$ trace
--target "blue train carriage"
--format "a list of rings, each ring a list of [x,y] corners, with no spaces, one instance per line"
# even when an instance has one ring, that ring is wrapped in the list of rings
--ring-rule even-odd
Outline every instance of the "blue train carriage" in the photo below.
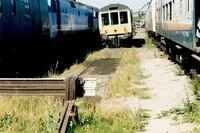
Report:
[[[38,42],[42,42],[42,40],[46,40],[49,35],[49,21],[48,16],[49,14],[47,0],[41,0],[43,1],[35,0],[0,0],[0,55],[1,61],[0,66],[12,67],[10,69],[11,72],[14,69],[19,69],[14,65],[21,64],[32,64],[36,61],[38,61],[38,67],[40,63],[44,64],[43,60],[48,61],[48,55],[43,51],[49,51],[48,43],[44,43],[43,42],[41,46]]]
[[[129,7],[125,5],[121,4],[110,4],[100,9],[99,16],[99,26],[100,34],[102,38],[103,44],[104,44],[110,47],[116,47],[121,46],[120,40],[122,39],[129,40],[127,39],[132,39],[134,31],[133,22],[133,16],[131,11]]]
[[[0,50],[1,64],[24,64],[24,63],[32,65],[36,63],[38,67],[42,67],[44,64],[48,64],[52,60],[56,60],[60,59],[63,53],[69,53],[70,49],[68,48],[71,46],[78,47],[79,50],[87,44],[82,43],[80,48],[73,43],[74,41],[79,40],[78,37],[85,38],[89,39],[96,29],[96,22],[97,17],[94,17],[94,11],[99,12],[96,8],[92,8],[86,5],[78,3],[72,0],[0,0],[0,42],[1,40]],[[57,43],[53,43],[60,39],[64,39],[65,44]],[[73,41],[67,40],[72,38]],[[17,69],[14,65],[8,65],[12,66]],[[58,52],[58,56],[56,55]]]
[[[86,55],[89,48],[95,47],[96,44],[92,43],[99,37],[98,34],[98,28],[97,30],[98,22],[98,18],[97,13],[98,15],[98,9],[94,7],[87,5],[83,3],[77,2],[73,0],[57,0],[57,14],[53,21],[57,23],[56,24],[58,28],[57,32],[52,32],[52,37],[55,38],[60,41],[60,40],[65,43],[64,45],[61,43],[57,43],[61,45],[55,45],[58,47],[55,49],[59,49],[59,58],[63,58],[63,56],[73,56],[71,55],[65,55],[68,53],[73,50],[76,57],[84,56],[85,53]],[[69,49],[70,51],[66,51]],[[64,55],[62,54],[65,53]]]
[[[156,0],[156,11],[155,9],[156,17],[155,19],[156,23],[156,33],[157,33],[161,36],[160,40],[164,45],[168,44],[170,46],[168,49],[169,53],[173,55],[177,62],[182,63],[186,57],[184,57],[189,55],[189,56],[194,58],[200,61],[200,54],[199,56],[200,48],[200,43],[199,39],[200,37],[198,33],[197,34],[198,28],[198,18],[200,18],[200,14],[198,10],[198,5],[200,5],[200,2],[197,0]]]

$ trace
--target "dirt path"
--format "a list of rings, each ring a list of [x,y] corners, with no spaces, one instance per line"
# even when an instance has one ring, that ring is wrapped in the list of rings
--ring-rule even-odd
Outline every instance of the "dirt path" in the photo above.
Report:
[[[165,58],[158,57],[154,56],[158,53],[158,51],[152,50],[148,50],[144,48],[139,48],[137,49],[138,57],[141,61],[141,67],[146,75],[148,75],[148,77],[144,79],[144,83],[146,83],[142,86],[145,86],[150,89],[151,99],[144,100],[138,99],[127,99],[126,102],[133,110],[140,108],[149,110],[151,117],[147,126],[146,125],[146,129],[145,133],[182,133],[191,132],[195,126],[195,125],[187,123],[183,124],[177,121],[167,118],[162,118],[158,119],[157,116],[162,111],[168,111],[169,109],[181,107],[183,106],[183,100],[185,101],[188,97],[191,101],[193,98],[192,93],[190,87],[189,89],[188,78],[185,76],[176,76],[174,69],[176,69],[175,64],[169,60]]]

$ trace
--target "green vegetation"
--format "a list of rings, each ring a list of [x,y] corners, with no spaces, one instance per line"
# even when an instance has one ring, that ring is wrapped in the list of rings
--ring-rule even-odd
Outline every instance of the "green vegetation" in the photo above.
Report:
[[[62,100],[58,98],[54,97],[19,97],[15,96],[11,97],[9,96],[7,97],[3,97],[1,103],[0,110],[0,132],[7,133],[29,133],[42,132],[44,133],[49,132],[51,133],[56,132],[55,131],[59,116],[59,112],[61,111],[62,104]]]
[[[133,133],[139,131],[144,131],[144,128],[147,123],[147,119],[150,117],[146,112],[146,110],[138,110],[138,111],[134,113],[130,110],[125,108],[120,109],[122,110],[105,111],[101,109],[101,104],[98,100],[94,99],[81,99],[77,101],[77,105],[79,106],[79,117],[80,121],[79,123],[74,125],[72,123],[71,128],[68,132],[71,133],[75,132],[76,133],[103,133],[107,132],[112,133]]]
[[[148,95],[144,93],[146,89],[133,88],[132,85],[133,84],[140,84],[142,79],[145,78],[139,65],[140,62],[136,55],[136,51],[133,49],[126,49],[124,53],[116,71],[112,76],[111,80],[110,81],[108,89],[107,98],[113,97],[117,98],[120,97],[124,97],[133,96],[139,94],[140,97],[142,97],[141,94],[144,95]],[[143,97],[147,97],[149,96],[145,96]]]

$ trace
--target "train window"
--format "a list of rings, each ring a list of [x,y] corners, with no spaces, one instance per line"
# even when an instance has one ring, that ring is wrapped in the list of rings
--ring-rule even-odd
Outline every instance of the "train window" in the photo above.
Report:
[[[12,15],[15,16],[16,16],[16,0],[11,0],[12,10]]]
[[[166,20],[170,19],[169,18],[168,8],[168,4],[166,4]]]
[[[173,0],[172,7],[173,12],[172,13],[172,20],[175,20],[177,18],[176,15],[176,8],[175,1]]]
[[[165,6],[163,6],[163,17],[162,17],[164,21],[165,19]]]
[[[76,8],[74,3],[70,1],[69,1],[71,5],[71,7]]]
[[[109,25],[109,14],[107,13],[103,13],[105,14],[101,14],[102,22],[103,27],[104,26]]]
[[[80,16],[80,11],[78,11],[78,15]]]
[[[2,17],[3,12],[2,5],[2,0],[0,0],[0,20]]]
[[[111,24],[114,25],[118,24],[119,23],[118,16],[118,12],[112,12],[111,14],[110,12],[111,18]]]
[[[169,20],[172,20],[172,2],[169,2]]]
[[[125,24],[128,23],[128,19],[127,12],[120,12],[120,22],[121,24]]]
[[[182,0],[180,0],[180,4],[179,11],[179,18],[183,17],[182,16]]]
[[[185,13],[185,17],[188,21],[190,18],[190,14],[189,16],[190,12],[190,10],[189,3],[190,5],[189,0],[185,0],[187,1],[185,2],[186,4]]]

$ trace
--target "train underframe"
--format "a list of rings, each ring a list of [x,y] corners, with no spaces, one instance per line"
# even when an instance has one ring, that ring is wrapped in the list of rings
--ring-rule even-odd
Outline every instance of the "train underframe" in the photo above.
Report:
[[[50,40],[46,36],[44,37],[27,37],[23,36],[25,37],[10,37],[9,39],[5,39],[0,41],[1,45],[0,46],[0,76],[4,78],[5,77],[20,77],[26,75],[31,75],[36,72],[39,73],[45,69],[50,63],[50,57],[49,59],[51,48]],[[37,73],[36,76],[37,78]]]
[[[193,78],[200,77],[199,75],[200,73],[200,56],[198,56],[195,52],[172,41],[160,35],[156,34],[153,32],[147,32],[148,36],[153,39],[154,42],[157,47],[158,48],[162,51],[169,55],[169,58],[173,61],[178,64],[184,69],[185,73],[189,75]]]
[[[127,34],[129,35],[121,35],[107,36],[102,36],[102,45],[107,46],[105,47],[113,48],[124,47],[128,45],[132,39],[133,35],[132,37],[132,34]]]
[[[88,52],[94,49],[98,46],[97,41],[100,37],[98,34],[98,32],[93,34],[87,30],[83,32],[78,32],[74,34],[67,37],[63,35],[61,35],[55,39],[50,40],[49,36],[35,37],[18,37],[1,40],[0,41],[0,77],[3,78],[27,77],[40,77],[47,76],[48,72],[55,73],[61,73],[67,68],[71,65],[75,63],[79,63],[84,60],[84,58]],[[99,44],[100,47],[100,41]]]

